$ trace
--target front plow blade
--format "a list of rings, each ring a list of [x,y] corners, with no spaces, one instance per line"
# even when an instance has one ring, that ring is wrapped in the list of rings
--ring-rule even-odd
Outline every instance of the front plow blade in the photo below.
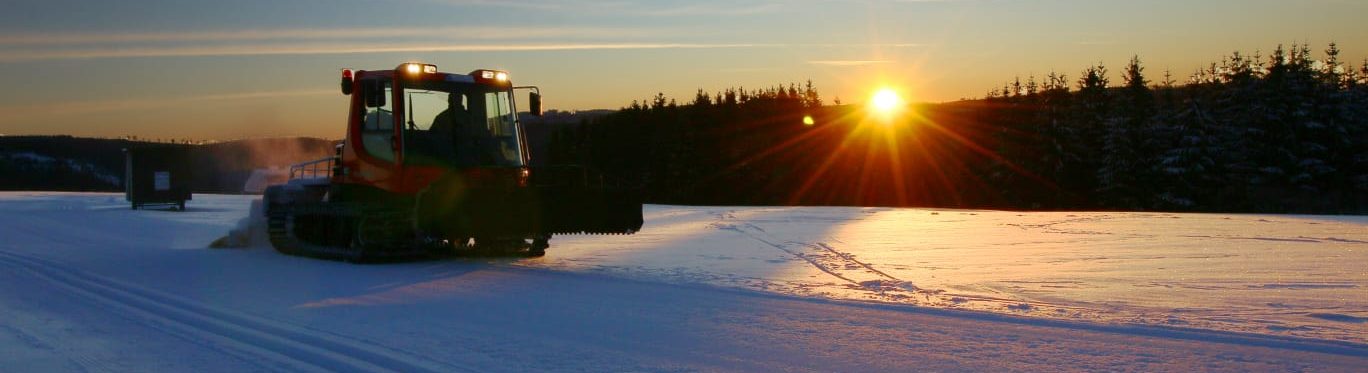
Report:
[[[539,184],[543,230],[553,234],[629,234],[637,232],[643,226],[642,205],[643,200],[641,188],[608,181],[601,175],[576,167],[534,170],[533,175],[540,173]]]
[[[628,234],[637,232],[643,226],[642,205],[639,190],[610,188],[600,189],[590,188],[586,189],[549,189],[543,196],[543,223],[547,232],[555,234],[573,234],[577,233],[598,234]]]

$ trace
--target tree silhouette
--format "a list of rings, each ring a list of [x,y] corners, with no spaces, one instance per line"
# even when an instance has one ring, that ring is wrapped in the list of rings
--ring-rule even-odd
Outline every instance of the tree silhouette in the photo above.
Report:
[[[1304,212],[1368,212],[1368,94],[1368,60],[1360,67],[1344,65],[1338,45],[1331,44],[1318,62],[1305,44],[1288,47],[1279,46],[1267,57],[1236,52],[1194,71],[1183,85],[1168,70],[1153,87],[1139,56],[1132,57],[1118,76],[1122,84],[1113,88],[1107,67],[1100,63],[1085,68],[1076,80],[1054,71],[1039,80],[1034,76],[1014,77],[977,100],[918,106],[916,120],[878,136],[858,123],[863,109],[833,98],[834,105],[824,105],[812,83],[780,84],[761,89],[729,88],[710,94],[700,88],[692,100],[682,104],[660,94],[554,136],[556,158],[581,162],[646,186],[649,202],[700,204],[805,204],[962,206],[1009,208]],[[813,117],[815,126],[802,125],[803,116]]]

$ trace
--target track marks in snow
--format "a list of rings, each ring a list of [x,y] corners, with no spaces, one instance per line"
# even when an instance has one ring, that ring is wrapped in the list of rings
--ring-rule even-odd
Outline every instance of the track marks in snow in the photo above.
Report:
[[[0,364],[7,363],[19,363],[20,367],[6,367],[8,371],[73,370],[87,372],[104,372],[121,370],[115,365],[109,364],[108,360],[99,358],[83,353],[62,347],[65,343],[28,332],[22,329],[0,324],[0,346],[5,346],[0,355]],[[41,358],[22,352],[17,353],[20,357],[15,361],[15,355],[3,356],[25,350],[32,350],[41,351]],[[7,314],[5,322],[15,322],[14,315]]]
[[[1045,223],[1032,224],[1018,223],[1006,223],[1005,226],[1011,226],[1026,230],[1042,230],[1049,233],[1083,235],[1112,235],[1112,232],[1092,231],[1060,228],[1061,225],[1065,225],[1077,223],[1090,223],[1113,219],[1114,217],[1108,215],[1086,216],[1081,217],[1074,215],[1067,215],[1068,219],[1059,220]]]
[[[1346,243],[1364,244],[1368,244],[1368,241],[1341,238],[1331,237],[1318,238],[1321,240],[1333,242]],[[1308,237],[1299,237],[1302,238],[1310,238]]]
[[[1338,322],[1359,324],[1368,323],[1368,317],[1359,317],[1348,315],[1332,313],[1312,313],[1307,315],[1309,317]]]
[[[845,283],[845,289],[873,292],[882,297],[907,298],[910,293],[925,292],[911,282],[900,279],[877,269],[865,262],[859,260],[850,254],[839,250],[830,243],[824,242],[803,242],[779,239],[769,234],[764,228],[749,222],[732,222],[736,217],[729,213],[718,214],[720,221],[710,224],[715,229],[736,232],[753,240],[782,251],[809,264],[815,268]]]
[[[1348,289],[1357,288],[1358,285],[1350,283],[1280,283],[1278,284],[1248,285],[1247,288],[1268,289],[1286,289],[1290,290],[1303,289],[1332,289],[1343,288]]]
[[[19,342],[27,346],[43,350],[55,350],[56,348],[36,336],[19,329],[14,328],[6,325],[0,324],[0,332],[11,336]]]
[[[303,371],[393,371],[416,372],[458,371],[458,367],[439,363],[385,347],[334,334],[236,312],[211,307],[84,272],[64,268],[59,264],[26,255],[0,251],[0,264],[30,273],[74,294],[91,300],[114,311],[124,314],[158,330],[274,370]],[[76,361],[83,365],[90,362]]]
[[[710,226],[716,229],[736,232],[747,236],[755,240],[774,248],[778,249],[807,262],[816,268],[838,279],[851,284],[858,285],[859,282],[845,276],[828,266],[818,262],[813,258],[801,252],[791,249],[786,245],[772,241],[762,237],[757,236],[738,226],[733,224],[714,223]],[[763,229],[759,231],[763,234]]]
[[[714,214],[719,219],[709,225],[714,229],[735,232],[755,241],[782,251],[843,282],[837,292],[856,291],[856,297],[874,301],[926,305],[951,308],[962,308],[1014,313],[1029,313],[1061,317],[1090,318],[1101,311],[1082,305],[1064,305],[1011,297],[1000,297],[949,292],[944,289],[929,289],[916,286],[914,282],[902,279],[885,272],[839,248],[844,243],[833,238],[810,242],[779,239],[763,228],[729,211]],[[1053,229],[1058,224],[1105,220],[1109,216],[1072,218],[1064,221],[1021,227],[1025,229]],[[796,284],[798,288],[810,288],[815,285]],[[1063,233],[1081,233],[1057,230]]]
[[[1264,241],[1290,243],[1313,243],[1311,244],[1321,243],[1320,240],[1305,237],[1293,238],[1263,237],[1250,237],[1223,235],[1219,236],[1207,235],[1183,235],[1179,237],[1189,238],[1210,239],[1237,240],[1245,240]]]

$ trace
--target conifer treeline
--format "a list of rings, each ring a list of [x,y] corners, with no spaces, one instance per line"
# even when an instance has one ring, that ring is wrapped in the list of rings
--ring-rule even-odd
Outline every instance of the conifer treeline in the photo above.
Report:
[[[1318,60],[1306,45],[1280,46],[1269,56],[1234,54],[1195,73],[1182,85],[1166,74],[1154,83],[1137,56],[1122,69],[1120,84],[1112,84],[1107,66],[1089,66],[1077,80],[1053,73],[1043,79],[1014,80],[983,99],[917,107],[915,118],[887,129],[872,128],[856,106],[824,106],[812,84],[780,86],[758,91],[735,89],[712,95],[700,91],[692,102],[679,104],[660,95],[584,125],[566,128],[552,135],[551,158],[556,163],[584,163],[645,184],[651,203],[721,204],[898,205],[1000,208],[1300,212],[1368,212],[1368,61],[1356,68],[1340,61],[1340,50],[1333,43]],[[803,125],[803,116],[815,117],[815,125]]]
[[[756,156],[779,146],[779,142],[797,135],[793,130],[801,126],[804,113],[822,110],[822,101],[813,85],[809,82],[800,88],[796,84],[780,85],[762,90],[735,88],[712,94],[699,90],[691,102],[681,104],[660,94],[648,100],[637,101],[617,112],[574,127],[566,127],[552,134],[549,149],[551,163],[589,164],[607,172],[644,183],[650,200],[656,203],[701,204],[787,204],[780,196],[787,188],[781,185],[771,185],[771,175],[790,171],[796,166],[771,162],[756,162]]]

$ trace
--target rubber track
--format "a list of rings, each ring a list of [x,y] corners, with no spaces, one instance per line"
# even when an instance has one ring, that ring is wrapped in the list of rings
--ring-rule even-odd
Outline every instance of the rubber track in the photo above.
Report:
[[[364,216],[388,223],[380,228],[382,234],[391,236],[381,242],[368,244],[362,251],[351,247],[340,247],[315,244],[299,238],[288,230],[293,216],[285,212],[277,212],[268,217],[268,233],[271,243],[280,252],[291,255],[300,255],[357,261],[380,257],[409,256],[425,254],[418,247],[411,237],[402,237],[404,222],[411,222],[405,211],[397,210],[361,210],[342,205],[297,206],[294,210],[303,210],[307,213],[340,217],[354,217]]]

